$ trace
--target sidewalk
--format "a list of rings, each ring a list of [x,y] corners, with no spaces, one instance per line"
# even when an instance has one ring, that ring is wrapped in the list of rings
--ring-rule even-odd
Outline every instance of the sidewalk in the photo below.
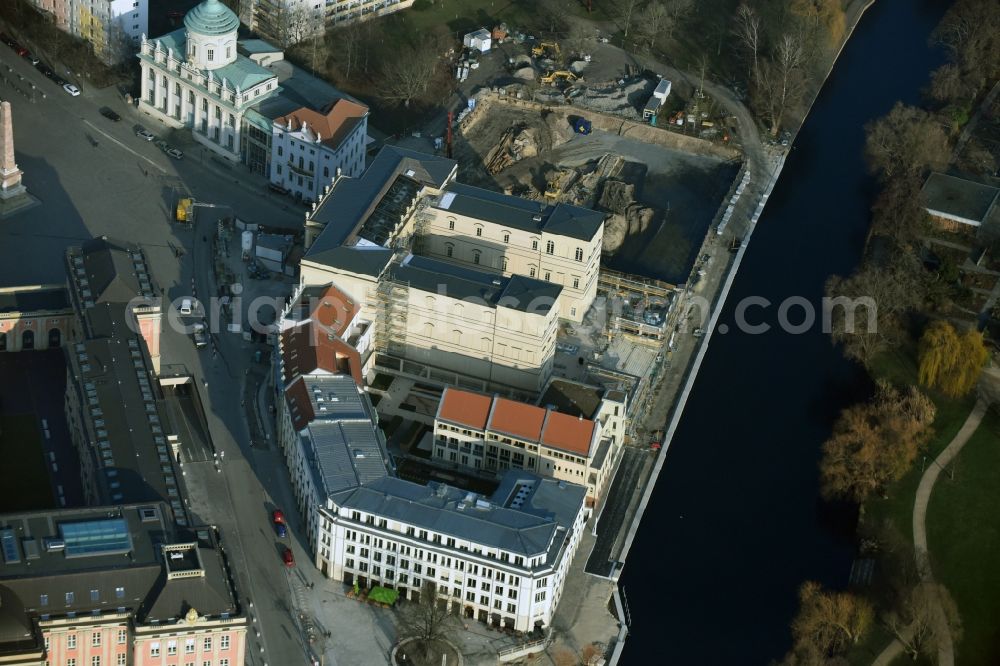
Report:
[[[928,583],[934,582],[930,561],[927,539],[926,522],[927,509],[933,488],[940,473],[960,452],[973,433],[977,430],[990,404],[988,400],[980,398],[958,433],[926,470],[921,478],[915,497],[913,515],[913,539],[917,569],[923,582]],[[948,621],[939,602],[934,609],[935,634],[938,638],[938,653],[936,663],[940,666],[955,666],[954,648]],[[873,666],[887,666],[904,651],[900,641],[894,639],[873,662]]]

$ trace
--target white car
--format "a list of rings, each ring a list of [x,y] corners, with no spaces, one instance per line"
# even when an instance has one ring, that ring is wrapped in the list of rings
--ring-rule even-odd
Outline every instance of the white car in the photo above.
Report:
[[[179,150],[175,148],[170,148],[165,151],[167,155],[175,159],[179,160],[183,158],[183,153]]]
[[[80,92],[79,88],[72,84],[67,83],[63,85],[63,89],[72,96],[79,96]]]

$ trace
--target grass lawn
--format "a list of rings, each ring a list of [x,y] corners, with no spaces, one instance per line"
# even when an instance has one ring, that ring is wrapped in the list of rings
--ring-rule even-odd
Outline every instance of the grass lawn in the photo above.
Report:
[[[925,450],[926,461],[919,457],[912,469],[891,488],[886,499],[873,499],[863,506],[863,522],[874,527],[889,521],[908,542],[912,543],[912,516],[914,496],[923,472],[923,467],[936,457],[958,432],[971,411],[975,401],[975,395],[957,399],[948,398],[923,388],[938,407],[934,425],[934,435]],[[903,386],[917,384],[917,368],[914,349],[905,348],[886,353],[877,358],[872,367],[873,376],[887,380],[894,384]]]
[[[17,511],[31,509],[46,509],[54,506],[49,478],[41,445],[40,435],[34,415],[0,415],[0,458],[4,463],[0,470],[0,505],[6,511]]]
[[[965,666],[992,666],[1000,663],[1000,636],[997,632],[997,620],[1000,616],[1000,524],[996,516],[1000,505],[1000,415],[992,408],[956,459],[954,481],[942,473],[932,493],[927,515],[929,548],[935,575],[950,591],[958,607],[963,626],[963,637],[956,647],[956,663]]]

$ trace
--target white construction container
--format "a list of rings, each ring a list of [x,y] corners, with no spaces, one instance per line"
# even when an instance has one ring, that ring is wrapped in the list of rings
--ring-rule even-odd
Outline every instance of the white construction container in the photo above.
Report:
[[[491,33],[483,28],[464,35],[463,44],[467,48],[485,53],[491,49],[492,42]]]

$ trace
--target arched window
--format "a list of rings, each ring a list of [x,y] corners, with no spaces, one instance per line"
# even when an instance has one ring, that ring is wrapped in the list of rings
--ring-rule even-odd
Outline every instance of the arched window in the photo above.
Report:
[[[486,337],[481,337],[481,351],[488,352],[490,349],[490,338]]]
[[[57,328],[52,328],[48,334],[48,348],[58,348],[61,344],[61,331]]]
[[[473,263],[478,264],[480,263],[481,257],[481,252],[478,250],[473,250]]]
[[[445,246],[446,257],[453,257],[454,251],[454,247],[455,247],[453,243],[446,243]]]
[[[22,349],[29,350],[34,348],[34,332],[31,330],[25,330],[22,334]]]
[[[434,309],[436,302],[433,296],[426,296],[425,299],[425,306],[429,309]]]
[[[534,265],[530,265],[532,266],[529,266],[529,277],[533,278],[536,277],[536,268]]]
[[[583,255],[584,257],[583,249],[581,248],[576,248],[575,255],[576,262],[577,261],[583,261]]]
[[[449,218],[448,222],[448,226],[449,230],[454,230],[455,228],[455,224],[456,220],[453,218]]]
[[[505,244],[510,242],[510,233],[506,231],[504,231],[502,237]]]
[[[476,225],[475,232],[476,237],[481,237],[483,234],[483,227],[480,225]]]
[[[456,329],[452,331],[452,342],[455,344],[461,344],[461,331]]]
[[[550,240],[551,241],[547,241],[546,246],[546,253],[550,255],[555,253],[554,252],[554,242]]]
[[[503,271],[507,271],[508,267],[508,261],[507,257],[503,256],[505,257],[501,257],[501,268]]]
[[[428,321],[423,324],[423,335],[428,338],[433,338],[434,334],[434,325]]]

